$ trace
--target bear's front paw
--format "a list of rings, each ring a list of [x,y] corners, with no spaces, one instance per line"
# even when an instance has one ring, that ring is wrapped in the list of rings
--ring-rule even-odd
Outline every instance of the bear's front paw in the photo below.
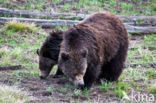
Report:
[[[60,75],[55,74],[51,76],[53,77],[51,78],[60,78],[64,75]]]

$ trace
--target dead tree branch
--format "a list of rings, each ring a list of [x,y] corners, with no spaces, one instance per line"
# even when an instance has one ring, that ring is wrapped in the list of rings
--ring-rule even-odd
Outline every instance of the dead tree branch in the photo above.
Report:
[[[90,15],[86,14],[77,14],[61,13],[51,13],[39,12],[35,12],[24,10],[12,10],[5,8],[0,8],[0,15],[2,16],[17,17],[32,18],[39,18],[37,19],[41,18],[39,19],[43,18],[46,19],[48,18],[53,19],[57,19],[72,20],[76,19],[77,20],[82,20]],[[130,25],[137,26],[156,26],[156,16],[118,16],[121,20]]]
[[[16,65],[18,66],[5,66],[1,67],[0,65],[0,71],[11,70],[17,70],[22,68],[22,66],[20,65]]]
[[[44,28],[51,28],[57,26],[72,26],[78,23],[79,23],[79,21],[67,20],[58,20],[60,19],[54,20],[50,20],[40,19],[36,19],[20,18],[10,18],[0,17],[0,24],[4,24],[10,21],[11,21],[15,20],[13,21],[25,22],[34,23],[38,25],[43,27]],[[124,23],[126,28],[130,34],[131,33],[135,34],[138,33],[138,34],[141,33],[145,34],[150,33],[150,34],[152,33],[156,33],[156,26],[149,26],[145,27],[139,26],[132,26],[126,23]]]

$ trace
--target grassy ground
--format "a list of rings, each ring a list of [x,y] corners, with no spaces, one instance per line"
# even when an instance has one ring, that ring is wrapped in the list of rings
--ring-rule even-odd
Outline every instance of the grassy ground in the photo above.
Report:
[[[39,11],[54,12],[67,12],[82,13],[86,14],[87,13],[91,13],[105,10],[108,11],[109,11],[115,14],[124,15],[152,15],[156,14],[156,4],[155,0],[1,0],[0,3],[0,7],[8,8],[11,9],[30,10],[34,11],[35,10]]]
[[[11,86],[17,86],[24,91],[28,91],[35,99],[30,101],[33,103],[47,103],[51,102],[52,103],[69,102],[80,103],[78,102],[90,103],[99,102],[97,103],[110,102],[130,102],[142,101],[137,98],[143,98],[143,103],[149,102],[150,101],[154,102],[154,99],[156,99],[156,86],[155,88],[156,82],[156,43],[156,34],[136,36],[129,34],[130,40],[130,46],[126,63],[127,65],[118,82],[108,82],[108,83],[101,81],[101,84],[96,84],[89,90],[80,91],[73,87],[68,81],[66,77],[55,79],[49,76],[47,80],[40,80],[38,76],[39,76],[38,63],[38,58],[36,53],[36,49],[40,47],[44,40],[50,30],[46,29],[44,30],[38,27],[33,24],[25,24],[13,21],[5,25],[0,25],[0,66],[16,65],[20,65],[24,66],[19,70],[13,71],[0,71],[0,83],[2,83]],[[57,67],[54,66],[52,74],[55,72]],[[2,101],[3,96],[0,94],[0,101]],[[65,28],[58,27],[55,29],[63,29]],[[135,100],[132,96],[135,96]]]
[[[0,85],[0,103],[28,103],[30,101],[31,97],[29,97],[27,92],[23,92],[16,87],[12,87],[4,85]]]
[[[108,82],[108,83],[101,81],[101,84],[95,84],[90,90],[86,90],[82,91],[78,90],[69,83],[66,77],[60,78],[52,78],[50,75],[47,80],[40,80],[38,76],[39,76],[38,62],[38,57],[36,53],[36,49],[39,48],[45,39],[45,38],[52,29],[44,29],[37,27],[33,24],[22,23],[14,21],[4,25],[0,25],[0,66],[19,65],[24,66],[19,70],[11,71],[13,70],[0,71],[0,84],[6,85],[8,86],[0,86],[0,99],[0,103],[8,103],[11,99],[12,103],[19,103],[31,101],[29,102],[34,103],[58,103],[62,102],[71,103],[106,103],[110,102],[132,103],[136,102],[145,103],[156,103],[156,41],[156,34],[144,35],[133,35],[129,34],[130,44],[128,55],[126,63],[126,67],[120,78],[118,82]],[[0,7],[3,7],[11,9],[29,10],[33,11],[54,12],[61,12],[86,13],[84,14],[100,11],[106,10],[111,12],[115,14],[124,15],[156,15],[156,4],[155,0],[90,0],[0,0]],[[62,28],[58,26],[54,29],[63,30],[67,29],[66,25]],[[55,65],[51,74],[55,74],[57,68]],[[23,91],[28,91],[29,94],[23,95]],[[9,96],[12,92],[14,95]],[[1,88],[6,89],[1,92],[3,90]],[[31,95],[33,99],[29,97]],[[22,89],[17,89],[17,87]],[[16,88],[13,87],[16,86]]]

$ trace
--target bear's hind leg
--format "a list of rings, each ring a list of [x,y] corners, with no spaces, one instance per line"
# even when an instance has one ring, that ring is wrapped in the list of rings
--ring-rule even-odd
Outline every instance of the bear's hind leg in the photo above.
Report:
[[[125,47],[120,47],[120,48],[117,53],[115,57],[113,58],[112,59],[112,60],[107,63],[106,64],[102,66],[102,71],[99,77],[100,78],[98,79],[103,78],[109,81],[114,81],[118,80],[118,79],[122,72],[124,66],[125,58],[126,60],[127,50],[129,48]]]

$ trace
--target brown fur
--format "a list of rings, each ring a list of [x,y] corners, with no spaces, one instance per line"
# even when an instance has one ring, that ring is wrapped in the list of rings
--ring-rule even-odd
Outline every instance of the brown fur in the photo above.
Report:
[[[41,47],[37,52],[37,53],[39,56],[39,68],[41,72],[41,76],[39,77],[43,78],[46,78],[49,74],[53,66],[57,64],[58,60],[58,56],[60,51],[60,45],[62,41],[63,36],[63,32],[61,31],[57,31],[55,32],[51,32],[47,37],[45,41]],[[59,74],[57,75],[61,74],[59,70],[58,70],[56,74]]]
[[[98,79],[103,78],[110,81],[114,81],[117,80],[122,72],[128,49],[128,34],[125,28],[125,27],[121,21],[118,17],[112,14],[107,12],[102,12],[104,13],[97,13],[92,15],[79,24],[67,30],[64,34],[63,43],[62,41],[61,48],[59,58],[59,66],[67,77],[71,78],[75,76],[81,72],[85,69],[85,65],[87,65],[87,68],[83,77],[84,81],[86,87],[90,87],[95,80]],[[85,50],[85,48],[87,52],[87,56],[85,60],[81,58],[85,58],[81,56],[81,51]],[[86,64],[81,62],[84,61],[87,60]],[[65,60],[61,58],[66,58],[66,60]]]

